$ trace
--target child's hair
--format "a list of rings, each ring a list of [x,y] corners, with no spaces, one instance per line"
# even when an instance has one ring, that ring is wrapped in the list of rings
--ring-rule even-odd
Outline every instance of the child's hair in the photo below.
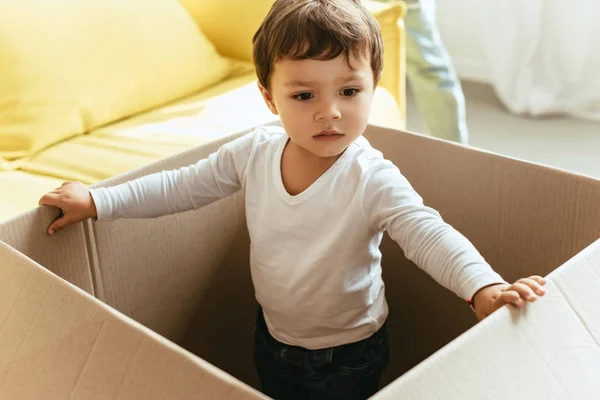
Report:
[[[253,58],[259,82],[265,88],[269,89],[269,79],[275,63],[283,59],[301,60],[305,59],[330,60],[344,53],[349,63],[350,51],[357,58],[370,59],[375,85],[379,80],[383,66],[383,44],[378,23],[366,8],[361,4],[361,0],[276,0],[253,38]]]

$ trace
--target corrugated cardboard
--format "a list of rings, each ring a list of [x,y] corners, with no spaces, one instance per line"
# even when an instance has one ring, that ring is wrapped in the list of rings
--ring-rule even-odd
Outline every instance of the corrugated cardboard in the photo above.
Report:
[[[548,291],[544,299],[522,310],[506,307],[501,309],[378,393],[373,399],[401,399],[422,400],[437,399],[452,400],[475,399],[543,399],[547,400],[582,399],[596,399],[600,397],[600,240],[548,275],[546,287]]]
[[[44,207],[0,224],[0,239],[15,249],[0,245],[0,399],[56,399],[253,398],[261,395],[219,369],[252,386],[258,387],[252,359],[252,331],[256,308],[248,265],[249,245],[241,193],[196,211],[150,220],[124,220],[106,223],[86,221],[48,238],[44,231],[56,213]],[[367,138],[401,169],[428,204],[439,210],[444,218],[473,241],[492,266],[509,281],[525,275],[550,273],[600,237],[600,181],[413,134],[370,126]],[[554,308],[562,310],[569,304],[589,316],[588,326],[600,325],[600,301],[585,300],[585,291],[577,290],[563,301],[557,301],[559,281],[579,282],[581,274],[556,273],[549,285],[549,295],[519,315],[507,308],[460,336],[476,323],[474,315],[461,299],[441,287],[406,259],[397,245],[387,238],[382,245],[386,292],[390,308],[391,361],[384,380],[387,385],[444,346],[443,350],[378,394],[377,398],[396,398],[401,393],[408,398],[494,398],[495,392],[484,384],[472,385],[489,363],[489,357],[497,356],[494,385],[509,387],[506,392],[516,391],[526,382],[522,369],[513,374],[512,357],[520,354],[515,344],[530,346],[525,354],[534,354],[536,339],[554,355],[533,360],[531,364],[559,374],[547,365],[558,360],[600,370],[596,358],[582,359],[571,341],[568,312],[558,326],[546,317]],[[99,184],[106,186],[159,170],[187,165],[215,151],[224,142],[220,140]],[[462,380],[444,372],[458,359],[472,371]],[[587,254],[591,273],[600,274],[597,259]],[[581,284],[600,290],[600,283],[587,278]],[[503,357],[494,352],[495,346],[510,354]],[[546,330],[564,329],[549,337]],[[561,348],[558,339],[571,345]],[[425,383],[434,387],[420,391]],[[56,274],[48,273],[34,261]]]
[[[17,251],[0,242],[0,355],[0,399],[168,399],[221,398],[249,399],[262,398],[259,393],[204,361],[175,345],[134,321],[102,303],[76,287],[58,278]]]

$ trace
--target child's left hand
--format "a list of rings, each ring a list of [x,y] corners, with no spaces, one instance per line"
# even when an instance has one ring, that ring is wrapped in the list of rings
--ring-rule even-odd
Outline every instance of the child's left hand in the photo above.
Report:
[[[511,285],[507,284],[500,284],[484,287],[475,294],[472,300],[472,304],[479,322],[501,307],[507,304],[512,304],[518,307],[523,307],[528,302],[535,302],[538,296],[543,296],[545,292],[543,285],[547,282],[544,278],[536,275],[520,279]]]

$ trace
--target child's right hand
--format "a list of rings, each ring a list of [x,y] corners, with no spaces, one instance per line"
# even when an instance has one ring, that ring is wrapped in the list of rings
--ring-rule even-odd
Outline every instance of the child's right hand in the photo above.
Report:
[[[39,205],[53,206],[59,208],[62,212],[61,217],[55,220],[48,228],[47,233],[51,235],[69,225],[90,218],[97,217],[97,212],[96,207],[88,187],[79,182],[64,182],[62,186],[42,196],[39,201]]]

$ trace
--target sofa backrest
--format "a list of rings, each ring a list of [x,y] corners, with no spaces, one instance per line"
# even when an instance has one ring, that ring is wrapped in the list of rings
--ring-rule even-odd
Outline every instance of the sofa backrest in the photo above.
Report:
[[[220,54],[229,57],[248,61],[252,61],[252,38],[275,0],[227,0],[227,4],[212,0],[179,0],[192,16],[202,31],[216,47]],[[404,1],[394,1],[386,3],[370,0],[366,0],[362,2],[376,18],[381,28],[385,50],[384,57],[384,69],[379,84],[392,94],[404,111],[405,102],[405,46],[403,18],[406,9]]]

